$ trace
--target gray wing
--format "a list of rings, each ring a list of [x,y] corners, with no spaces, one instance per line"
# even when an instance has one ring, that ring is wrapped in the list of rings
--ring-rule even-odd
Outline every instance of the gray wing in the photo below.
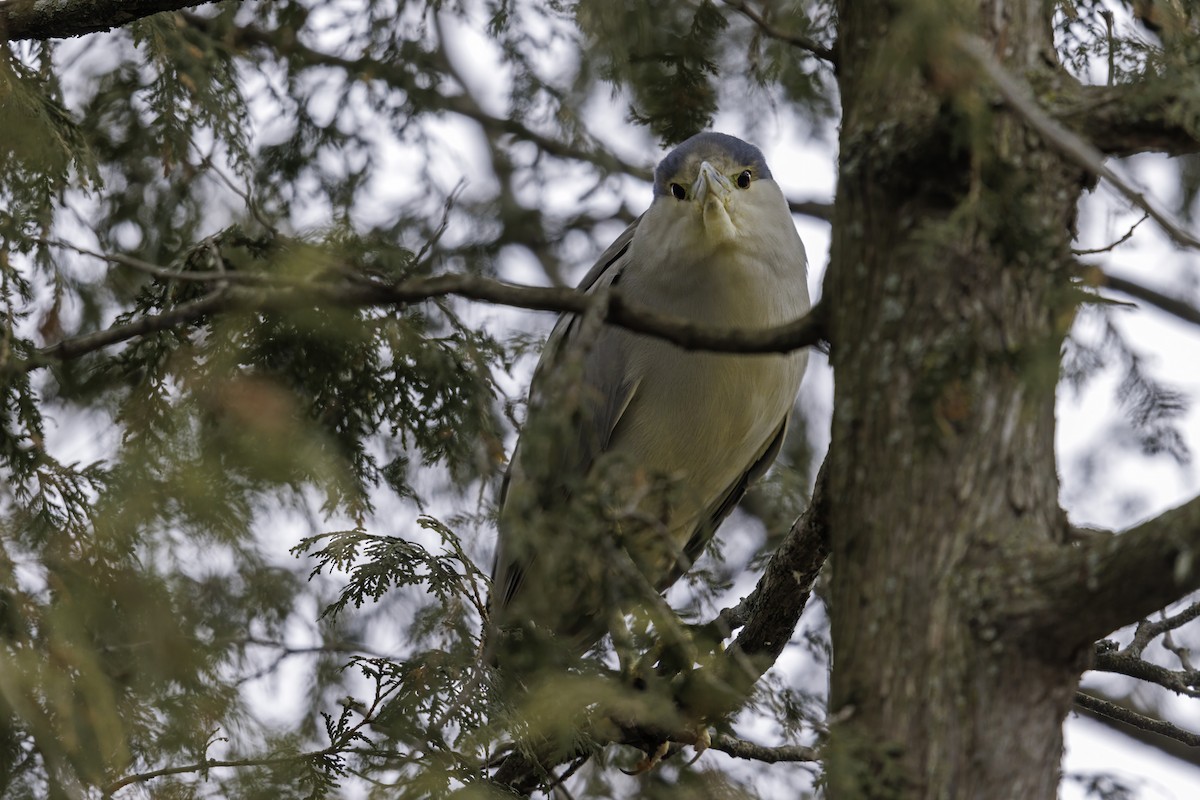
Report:
[[[585,474],[598,456],[608,448],[613,431],[632,400],[637,387],[627,379],[626,356],[621,337],[613,328],[602,327],[584,358],[582,378],[585,390],[576,437],[571,446],[562,448],[559,467],[567,479]],[[512,534],[504,523],[503,510],[514,480],[519,480],[519,442],[505,474],[500,493],[501,521],[497,549],[492,571],[493,593],[492,608],[507,606],[519,589],[533,556],[515,557]],[[576,288],[590,293],[602,287],[616,285],[629,261],[628,252],[641,217],[622,232],[604,252]],[[559,318],[549,337],[533,376],[530,394],[530,414],[535,413],[539,394],[553,365],[570,351],[569,345],[578,325],[578,315],[564,313]]]

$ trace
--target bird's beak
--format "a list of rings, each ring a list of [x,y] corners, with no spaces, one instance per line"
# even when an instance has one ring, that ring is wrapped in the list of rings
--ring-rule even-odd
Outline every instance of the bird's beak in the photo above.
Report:
[[[718,202],[724,205],[732,193],[733,183],[708,162],[704,161],[700,166],[698,175],[693,187],[693,197],[700,205],[706,205],[711,202]]]
[[[737,233],[729,214],[728,206],[733,194],[733,183],[708,162],[704,161],[700,166],[698,175],[693,187],[692,196],[700,208],[705,229],[715,241],[723,241],[733,238]]]

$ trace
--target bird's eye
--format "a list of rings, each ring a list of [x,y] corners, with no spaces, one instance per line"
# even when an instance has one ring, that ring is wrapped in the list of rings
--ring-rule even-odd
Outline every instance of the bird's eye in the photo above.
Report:
[[[675,199],[682,200],[686,199],[686,191],[684,187],[677,183],[672,183],[670,186],[670,190]]]
[[[745,190],[750,185],[752,178],[752,174],[750,170],[745,170],[738,175],[736,181],[738,187]]]

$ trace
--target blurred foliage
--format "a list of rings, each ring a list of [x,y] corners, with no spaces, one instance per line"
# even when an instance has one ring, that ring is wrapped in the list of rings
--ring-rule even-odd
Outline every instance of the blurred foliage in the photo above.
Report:
[[[178,767],[147,784],[155,797],[325,797],[355,779],[379,796],[491,796],[478,779],[499,740],[477,654],[487,548],[470,537],[490,519],[485,494],[500,472],[515,407],[504,378],[531,345],[465,304],[450,299],[395,306],[330,301],[366,286],[455,271],[502,275],[533,259],[553,282],[593,258],[611,238],[631,187],[645,197],[655,142],[674,144],[731,110],[751,129],[773,113],[817,129],[837,119],[832,68],[767,31],[781,31],[832,46],[837,18],[828,0],[752,3],[764,25],[715,0],[663,3],[375,0],[361,4],[222,2],[139,20],[113,32],[64,41],[0,44],[0,722],[0,796],[95,797],[128,777]],[[1108,31],[1102,2],[1080,0],[1058,18],[1062,57],[1079,72],[1104,62],[1114,83],[1195,64],[1195,19],[1166,17],[1152,36]],[[800,509],[811,456],[803,441],[750,505],[773,541]],[[1126,407],[1152,437],[1142,443],[1180,455],[1168,432],[1180,399],[1151,381],[1127,352]],[[753,796],[744,780],[671,765],[641,784],[646,797]],[[821,697],[772,679],[753,701],[790,735],[811,730]],[[304,661],[303,698],[275,720],[252,702],[253,691]],[[592,794],[629,791],[601,760],[581,773]],[[425,515],[448,495],[473,499],[473,512]],[[591,123],[599,106],[625,109],[634,126]],[[1098,369],[1116,345],[1077,357]],[[716,568],[700,576],[709,590],[731,580]],[[827,662],[827,642],[816,632],[807,646]],[[1194,92],[1196,71],[1173,72]]]

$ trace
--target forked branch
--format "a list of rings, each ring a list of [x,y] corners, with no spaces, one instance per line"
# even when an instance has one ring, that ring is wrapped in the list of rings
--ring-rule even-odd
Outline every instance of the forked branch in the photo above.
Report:
[[[0,4],[0,41],[59,39],[76,37],[92,33],[108,31],[153,14],[206,4],[214,0],[89,0],[83,2],[42,2],[35,0],[8,0]]]
[[[954,40],[960,51],[971,59],[997,90],[1007,105],[1023,118],[1026,123],[1066,158],[1091,174],[1108,182],[1132,204],[1146,212],[1172,240],[1181,246],[1189,248],[1200,248],[1200,239],[1163,211],[1144,193],[1139,190],[1126,178],[1105,163],[1106,156],[1100,149],[1055,119],[1038,104],[1028,86],[1009,73],[993,55],[988,45],[977,37],[960,34]]]
[[[1074,546],[1050,546],[1015,556],[1013,579],[1009,595],[1003,600],[1014,626],[1033,636],[1040,645],[1072,653],[1125,625],[1132,624],[1200,589],[1200,497],[1111,537],[1092,537]]]

